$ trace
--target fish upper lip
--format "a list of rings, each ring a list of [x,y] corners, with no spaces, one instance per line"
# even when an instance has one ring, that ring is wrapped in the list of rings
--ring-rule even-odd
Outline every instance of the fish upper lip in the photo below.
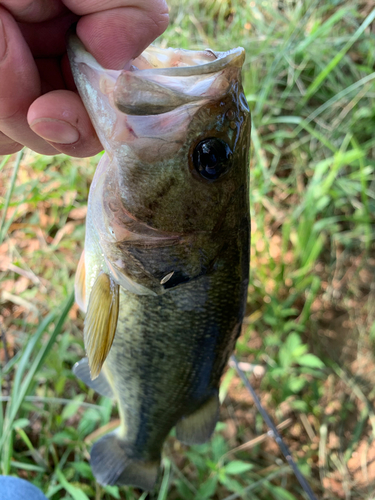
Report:
[[[176,76],[192,76],[216,73],[229,66],[235,66],[242,67],[245,57],[245,51],[241,46],[226,52],[215,52],[210,49],[206,49],[215,55],[217,59],[206,63],[192,66],[156,68],[139,70],[135,71],[142,71],[143,76],[150,76],[155,74],[173,77]],[[148,52],[146,48],[144,52]]]
[[[227,67],[236,67],[241,68],[245,58],[245,51],[243,47],[238,47],[225,52],[217,52],[210,49],[206,49],[201,53],[205,52],[213,54],[217,59],[200,64],[185,66],[163,67],[157,67],[146,69],[139,69],[133,66],[129,63],[124,67],[122,71],[127,70],[141,72],[144,76],[161,75],[173,77],[178,76],[184,77],[216,73]],[[70,33],[67,38],[69,55],[74,57],[75,63],[85,63],[94,68],[101,69],[118,74],[120,70],[110,70],[107,68],[103,68],[87,50],[81,41],[75,33]],[[143,51],[141,55],[151,51],[160,52],[165,50],[151,45]]]

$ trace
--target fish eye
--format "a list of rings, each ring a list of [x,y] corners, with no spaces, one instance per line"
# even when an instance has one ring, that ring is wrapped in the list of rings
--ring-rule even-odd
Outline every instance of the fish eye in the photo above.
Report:
[[[193,161],[194,167],[201,177],[207,180],[215,180],[228,171],[232,162],[232,152],[228,144],[222,140],[215,137],[209,137],[211,138],[206,138],[197,144],[193,152]]]

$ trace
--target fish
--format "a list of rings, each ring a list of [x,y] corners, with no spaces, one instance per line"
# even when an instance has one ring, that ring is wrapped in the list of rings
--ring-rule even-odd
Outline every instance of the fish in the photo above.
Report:
[[[188,445],[203,443],[210,439],[219,417],[219,389],[221,377],[240,333],[247,299],[250,253],[249,169],[250,113],[241,82],[241,71],[245,57],[243,47],[219,53],[209,49],[197,51],[151,46],[120,71],[103,68],[85,48],[77,35],[71,34],[68,44],[68,52],[75,83],[105,151],[97,167],[89,192],[85,242],[75,278],[75,299],[85,316],[83,335],[86,355],[73,369],[74,373],[90,387],[117,402],[121,424],[117,429],[95,442],[91,450],[90,464],[97,482],[103,485],[130,485],[150,491],[158,480],[163,444],[173,427],[178,440]]]

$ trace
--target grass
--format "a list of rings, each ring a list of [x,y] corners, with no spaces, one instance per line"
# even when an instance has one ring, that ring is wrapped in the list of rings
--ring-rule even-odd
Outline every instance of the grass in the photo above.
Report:
[[[285,424],[282,435],[319,498],[372,499],[375,488],[374,346],[375,342],[375,241],[375,37],[373,29],[375,13],[371,4],[332,0],[326,2],[218,0],[170,1],[172,25],[159,42],[163,45],[194,49],[208,46],[221,51],[241,44],[248,52],[243,72],[245,92],[252,110],[251,200],[252,220],[251,284],[243,333],[237,345],[237,358],[256,367],[250,379],[275,422]],[[24,155],[4,157],[0,169],[0,327],[7,348],[0,349],[3,410],[0,414],[0,473],[23,476],[42,488],[50,499],[146,499],[133,488],[101,487],[95,484],[87,458],[98,428],[108,428],[118,416],[116,408],[74,379],[70,367],[83,356],[82,318],[71,298],[75,269],[83,246],[85,206],[97,159],[77,160],[62,156],[44,157],[25,150]],[[156,498],[189,500],[250,498],[262,500],[303,498],[303,493],[272,440],[266,437],[267,429],[232,367],[224,377],[220,393],[223,401],[221,420],[210,444],[186,448],[170,437],[165,447],[164,472]]]

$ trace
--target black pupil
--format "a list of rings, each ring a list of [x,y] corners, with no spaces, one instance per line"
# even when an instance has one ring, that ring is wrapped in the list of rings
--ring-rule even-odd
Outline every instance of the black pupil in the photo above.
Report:
[[[195,169],[199,172],[200,175],[206,179],[213,180],[217,179],[220,176],[227,171],[230,165],[231,151],[227,143],[217,138],[208,138],[201,141],[196,147],[193,154],[193,160]]]

